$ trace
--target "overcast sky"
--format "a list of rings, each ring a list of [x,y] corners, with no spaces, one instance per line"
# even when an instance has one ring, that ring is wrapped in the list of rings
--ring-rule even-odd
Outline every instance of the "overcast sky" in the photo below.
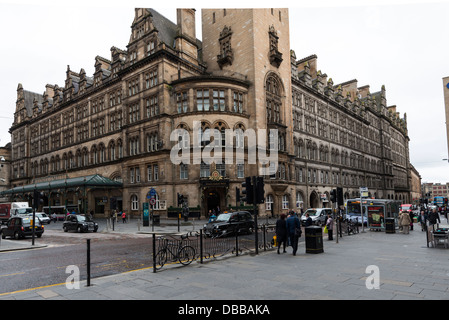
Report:
[[[447,19],[449,12],[449,0],[433,2],[395,0],[347,1],[291,1],[277,0],[276,6],[289,8],[290,28],[290,45],[298,59],[314,54],[318,56],[318,68],[337,84],[354,79],[358,79],[358,86],[370,85],[370,92],[377,92],[385,84],[388,106],[396,105],[402,118],[406,112],[410,141],[410,161],[420,173],[423,182],[449,183],[449,162],[441,160],[448,158],[442,78],[449,75],[449,48]],[[125,50],[128,43],[135,7],[152,7],[176,23],[176,7],[195,7],[197,11],[197,37],[201,39],[200,17],[202,8],[222,7],[222,1],[192,1],[188,3],[177,0],[158,6],[158,2],[129,0],[123,1],[80,0],[75,3],[57,0],[29,1],[20,0],[10,1],[0,0],[0,94],[1,98],[0,129],[0,147],[11,141],[9,130],[13,121],[18,83],[22,83],[24,89],[43,94],[46,84],[57,84],[64,87],[67,65],[77,73],[83,67],[88,76],[93,76],[95,56],[99,55],[110,59],[110,47],[115,46]],[[226,2],[229,7],[271,7],[268,1],[231,1]]]

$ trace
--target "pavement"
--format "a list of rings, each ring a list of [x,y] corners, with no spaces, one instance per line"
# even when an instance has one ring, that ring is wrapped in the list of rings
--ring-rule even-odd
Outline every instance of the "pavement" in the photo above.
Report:
[[[291,255],[291,247],[287,247],[287,253],[277,254],[276,250],[260,251],[258,255],[246,254],[213,259],[203,263],[195,262],[188,266],[169,266],[154,273],[152,267],[104,277],[91,279],[91,286],[86,286],[86,281],[79,281],[79,288],[68,288],[65,283],[1,294],[0,300],[166,300],[191,301],[282,300],[449,300],[449,250],[442,245],[434,247],[426,242],[426,233],[421,231],[419,224],[415,223],[414,230],[407,234],[403,234],[398,230],[393,234],[372,231],[365,229],[365,233],[347,236],[329,242],[324,234],[324,252],[317,254],[305,253],[304,237],[301,240],[297,255]],[[99,234],[143,234],[153,232],[152,227],[137,227],[137,221],[132,221],[127,224],[117,223],[114,230],[102,228]],[[0,250],[29,249],[33,246],[21,241],[5,240],[1,241]],[[153,228],[155,233],[174,233],[178,231],[176,222],[161,220],[161,226]],[[199,230],[204,221],[181,223],[180,232]],[[448,227],[447,219],[441,218],[445,221],[439,226]]]

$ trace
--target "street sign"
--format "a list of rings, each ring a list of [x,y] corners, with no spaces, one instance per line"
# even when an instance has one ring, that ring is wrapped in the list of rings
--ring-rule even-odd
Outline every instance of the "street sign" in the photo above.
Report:
[[[149,205],[150,204],[154,206],[156,203],[156,199],[155,198],[151,198],[149,201]]]
[[[150,196],[154,197],[154,195],[155,197],[157,193],[155,189],[153,188],[151,188],[149,192]]]

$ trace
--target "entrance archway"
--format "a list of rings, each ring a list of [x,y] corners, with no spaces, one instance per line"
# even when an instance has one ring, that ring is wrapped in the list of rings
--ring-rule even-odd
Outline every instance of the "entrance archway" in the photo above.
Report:
[[[309,201],[309,206],[313,208],[317,208],[320,207],[320,200],[317,193],[314,191],[310,194]]]

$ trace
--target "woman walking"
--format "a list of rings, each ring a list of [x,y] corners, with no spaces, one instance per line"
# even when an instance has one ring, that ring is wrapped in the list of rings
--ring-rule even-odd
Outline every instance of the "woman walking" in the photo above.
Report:
[[[281,213],[280,217],[281,218],[276,221],[276,232],[277,244],[278,248],[277,253],[280,254],[280,248],[282,242],[283,244],[283,253],[287,252],[286,251],[287,232],[286,219],[286,215]]]

